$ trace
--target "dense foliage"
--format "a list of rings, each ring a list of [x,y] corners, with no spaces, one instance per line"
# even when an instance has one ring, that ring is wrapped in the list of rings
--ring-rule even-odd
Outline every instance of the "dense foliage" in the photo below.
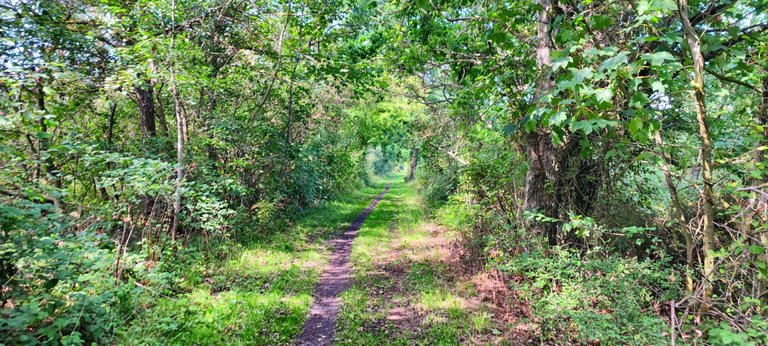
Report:
[[[397,171],[416,172],[417,185],[433,217],[463,235],[466,260],[503,275],[516,303],[529,306],[530,337],[542,343],[658,344],[672,341],[747,344],[768,343],[768,175],[764,154],[768,147],[768,3],[762,0],[495,1],[127,0],[0,0],[0,255],[0,336],[11,344],[126,343],[130,335],[148,334],[146,343],[158,343],[180,330],[191,331],[176,343],[194,343],[206,323],[204,299],[193,295],[202,283],[216,291],[215,276],[242,275],[237,270],[209,272],[234,251],[255,242],[291,247],[293,237],[313,238],[295,222],[306,211],[326,204],[340,193],[371,183],[371,177]],[[267,292],[309,289],[312,281],[300,276],[245,272],[243,285],[253,287],[277,281]],[[288,333],[256,336],[252,343],[289,343],[304,310],[276,298],[266,303],[298,320],[279,326]]]
[[[764,343],[767,263],[765,158],[767,100],[766,42],[764,32],[768,25],[763,1],[652,1],[604,2],[540,1],[536,2],[414,3],[399,12],[407,27],[412,61],[430,76],[424,80],[431,103],[446,102],[451,107],[432,107],[436,129],[446,129],[426,141],[434,149],[422,172],[424,192],[435,202],[447,201],[440,218],[467,232],[468,244],[493,267],[507,274],[526,300],[533,302],[532,315],[541,325],[537,337],[546,342],[598,341],[608,343],[657,344],[663,332],[667,341],[702,337],[713,343]],[[430,47],[428,55],[419,53],[424,45]]]

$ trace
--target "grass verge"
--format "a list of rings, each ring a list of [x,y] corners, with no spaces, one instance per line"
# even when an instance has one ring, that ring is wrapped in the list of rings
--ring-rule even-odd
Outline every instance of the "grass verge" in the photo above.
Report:
[[[393,181],[389,192],[362,227],[353,245],[352,262],[354,273],[353,286],[342,295],[343,304],[337,323],[334,343],[340,345],[451,345],[471,343],[490,343],[494,337],[494,320],[490,311],[482,302],[474,286],[461,271],[453,240],[457,236],[423,220],[420,200],[414,188],[401,181]]]
[[[374,186],[343,194],[336,199],[310,211],[285,230],[238,245],[233,242],[221,245],[222,256],[211,258],[196,256],[194,247],[187,248],[184,254],[177,254],[180,260],[172,264],[168,275],[172,285],[168,292],[154,292],[152,298],[145,301],[128,326],[121,330],[118,343],[132,345],[167,344],[236,345],[267,344],[271,345],[290,344],[300,332],[312,301],[312,291],[330,252],[322,240],[331,238],[346,227],[372,200],[383,188],[386,182],[377,182]]]

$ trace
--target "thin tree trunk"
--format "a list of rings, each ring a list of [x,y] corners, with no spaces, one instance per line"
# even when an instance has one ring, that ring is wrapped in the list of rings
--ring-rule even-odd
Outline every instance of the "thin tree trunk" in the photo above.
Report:
[[[156,118],[159,126],[160,132],[161,137],[168,137],[169,133],[168,123],[166,118],[165,109],[161,97],[161,91],[163,86],[161,83],[160,89],[156,90],[155,95],[157,106],[157,111]]]
[[[38,148],[37,152],[39,161],[42,166],[40,170],[50,177],[51,182],[56,189],[58,194],[62,187],[62,181],[57,168],[50,155],[44,158],[50,146],[50,141],[47,124],[45,120],[45,116],[42,116],[39,121],[41,136],[39,136]],[[47,113],[44,90],[41,82],[38,82],[37,95],[37,107],[43,114]],[[63,204],[56,194],[52,194],[50,198],[57,210],[64,212]]]
[[[114,132],[115,116],[117,104],[116,102],[110,102],[109,113],[107,114],[108,124],[106,136],[107,147],[110,151],[113,147],[113,140]],[[107,199],[109,195],[107,191],[106,187],[102,186],[99,189],[103,197]],[[106,164],[108,169],[113,169],[113,163],[109,162]],[[94,184],[96,184],[96,180],[94,180]]]
[[[183,117],[178,94],[174,81],[172,85],[172,90],[175,106],[177,140],[176,144],[177,154],[176,181],[176,186],[174,194],[173,211],[173,217],[171,233],[171,240],[175,241],[179,225],[179,217],[181,210],[181,192],[183,180],[183,151],[184,147],[183,134]]]
[[[415,170],[417,166],[419,152],[419,148],[418,147],[414,147],[411,152],[411,157],[409,169],[409,172],[406,180],[408,181],[412,181],[415,177]]]
[[[289,97],[288,112],[288,121],[286,131],[286,143],[291,145],[291,132],[293,120],[293,103],[295,75],[298,66],[300,62],[298,56],[295,60],[295,64],[290,77]]]
[[[663,149],[664,144],[660,130],[655,133],[655,141],[661,153],[663,159],[662,164],[662,168],[665,178],[665,182],[671,199],[672,213],[680,232],[683,236],[685,240],[686,254],[686,268],[689,269],[693,267],[693,258],[695,242],[689,226],[688,221],[685,215],[683,206],[679,198],[678,192],[672,178],[670,166],[671,159],[667,153]],[[693,292],[693,280],[688,270],[686,273],[686,292],[690,293]]]
[[[699,35],[693,29],[688,16],[688,5],[687,0],[678,0],[678,13],[682,23],[684,34],[689,46],[694,66],[693,92],[701,145],[700,153],[702,166],[701,172],[703,181],[703,186],[700,193],[701,197],[703,241],[703,252],[704,262],[703,267],[704,295],[703,309],[705,310],[712,293],[711,276],[714,269],[714,258],[713,253],[715,244],[714,223],[712,165],[712,146],[707,123],[708,119],[705,104],[704,81],[704,60],[701,50]]]
[[[117,105],[114,101],[110,105],[108,116],[108,125],[106,137],[107,147],[112,149],[113,143],[114,126],[115,120],[115,114]]]
[[[211,89],[208,89],[207,92],[208,101],[209,101],[207,109],[208,109],[209,116],[210,115],[214,112],[217,106],[217,101],[216,97],[215,90]]]
[[[159,126],[160,132],[160,137],[167,137],[169,132],[165,112],[161,98],[161,94],[164,84],[160,83],[159,89],[154,87],[158,84],[154,81],[150,80],[149,84],[156,100],[157,106],[155,114],[155,118]],[[153,60],[150,60],[149,64],[151,70],[154,75],[157,75],[158,73],[157,67]]]
[[[759,124],[763,129],[761,146],[768,147],[768,76],[763,81],[761,96],[761,110],[759,120]],[[768,223],[768,199],[765,194],[762,194],[755,192],[755,202],[753,205],[757,216],[762,224]],[[755,150],[754,159],[754,163],[765,163],[765,156],[763,150]],[[760,233],[760,239],[764,247],[768,250],[768,232],[764,231]],[[756,185],[768,183],[768,177],[764,177],[760,181],[756,181]],[[768,252],[762,254],[768,265]]]
[[[753,189],[752,194],[747,207],[743,212],[742,228],[741,232],[747,242],[752,242],[752,227],[753,221],[757,221],[759,225],[768,223],[768,199],[765,194],[760,192],[758,186],[764,186],[768,181],[768,177],[752,178],[746,182]],[[757,167],[764,163],[765,157],[764,151],[760,148],[768,146],[768,77],[763,79],[760,91],[760,103],[758,116],[754,124],[762,128],[761,140],[756,143],[756,147],[753,152],[752,159],[753,164]],[[768,232],[759,232],[759,243],[768,251]],[[768,264],[768,254],[764,253],[758,257]],[[760,279],[754,281],[760,283]]]
[[[171,230],[171,241],[175,242],[179,224],[179,218],[181,210],[181,206],[183,175],[183,158],[184,140],[186,132],[186,123],[177,87],[175,72],[175,63],[172,63],[170,68],[171,86],[171,90],[174,100],[175,107],[177,140],[176,147],[177,151],[176,186],[174,194],[172,227]],[[173,52],[175,40],[175,32],[173,32],[171,38],[171,52]],[[173,3],[173,11],[175,11],[175,0]],[[172,11],[172,21],[175,21]]]
[[[281,66],[283,55],[283,50],[284,36],[288,26],[291,15],[292,7],[292,1],[289,1],[284,24],[278,37],[278,46],[277,48],[278,56],[274,66],[274,71],[273,76],[268,87],[263,96],[260,102],[259,102],[253,115],[255,117],[258,111],[260,111],[266,103],[270,96],[279,72]]]
[[[188,113],[185,108],[183,103],[180,103],[181,109],[180,116],[181,114],[182,128],[182,139],[185,144],[188,140],[189,132],[187,115]]]
[[[140,112],[140,127],[143,145],[145,151],[148,151],[147,141],[151,138],[156,138],[156,128],[155,124],[156,114],[154,103],[154,92],[151,81],[148,80],[144,82],[144,86],[135,86],[134,89],[135,98]],[[144,200],[145,206],[144,212],[145,216],[151,216],[156,203],[155,198],[146,194],[142,199]]]

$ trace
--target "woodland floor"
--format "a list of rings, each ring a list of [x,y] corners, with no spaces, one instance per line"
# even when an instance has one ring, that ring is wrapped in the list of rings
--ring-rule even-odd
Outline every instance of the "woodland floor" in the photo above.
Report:
[[[461,249],[455,234],[424,220],[415,188],[399,179],[388,181],[389,191],[352,236],[347,232],[340,239],[352,242],[351,255],[345,246],[337,244],[333,257],[340,253],[350,257],[351,283],[346,270],[339,271],[336,259],[332,259],[315,291],[317,301],[309,315],[298,344],[373,345],[381,344],[426,345],[479,344],[516,344],[524,341],[524,331],[507,327],[514,320],[504,303],[509,293],[504,284],[490,273],[472,270],[460,260]],[[327,294],[329,290],[334,292],[332,322],[329,328]],[[345,290],[341,292],[335,289],[343,285]],[[340,274],[335,278],[328,278],[334,274]],[[317,326],[322,319],[324,324]]]
[[[240,249],[234,249],[227,254],[228,259],[212,261],[200,277],[190,276],[178,285],[189,292],[175,297],[159,297],[121,338],[119,344],[151,344],[156,341],[165,344],[288,345],[292,344],[381,345],[521,344],[525,342],[525,323],[521,313],[504,303],[514,300],[506,286],[495,274],[462,263],[458,235],[438,226],[423,215],[422,206],[414,186],[403,182],[403,177],[396,176],[371,186],[350,192],[311,211],[285,231],[255,239]],[[389,185],[389,189],[363,222],[358,217]],[[318,313],[322,309],[336,320],[329,320]],[[303,326],[317,326],[319,316],[323,326],[314,330]],[[357,232],[345,232],[359,226]]]

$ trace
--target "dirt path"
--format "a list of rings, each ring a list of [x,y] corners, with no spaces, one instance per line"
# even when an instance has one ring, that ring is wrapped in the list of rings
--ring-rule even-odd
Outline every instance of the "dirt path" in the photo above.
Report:
[[[363,223],[390,188],[389,182],[385,188],[366,209],[362,211],[339,238],[331,241],[334,249],[330,257],[329,263],[321,276],[320,281],[314,292],[315,300],[310,309],[309,317],[303,326],[303,330],[297,341],[297,345],[330,345],[335,327],[338,313],[341,303],[339,295],[350,286],[351,270],[349,261],[352,249],[353,241]]]

